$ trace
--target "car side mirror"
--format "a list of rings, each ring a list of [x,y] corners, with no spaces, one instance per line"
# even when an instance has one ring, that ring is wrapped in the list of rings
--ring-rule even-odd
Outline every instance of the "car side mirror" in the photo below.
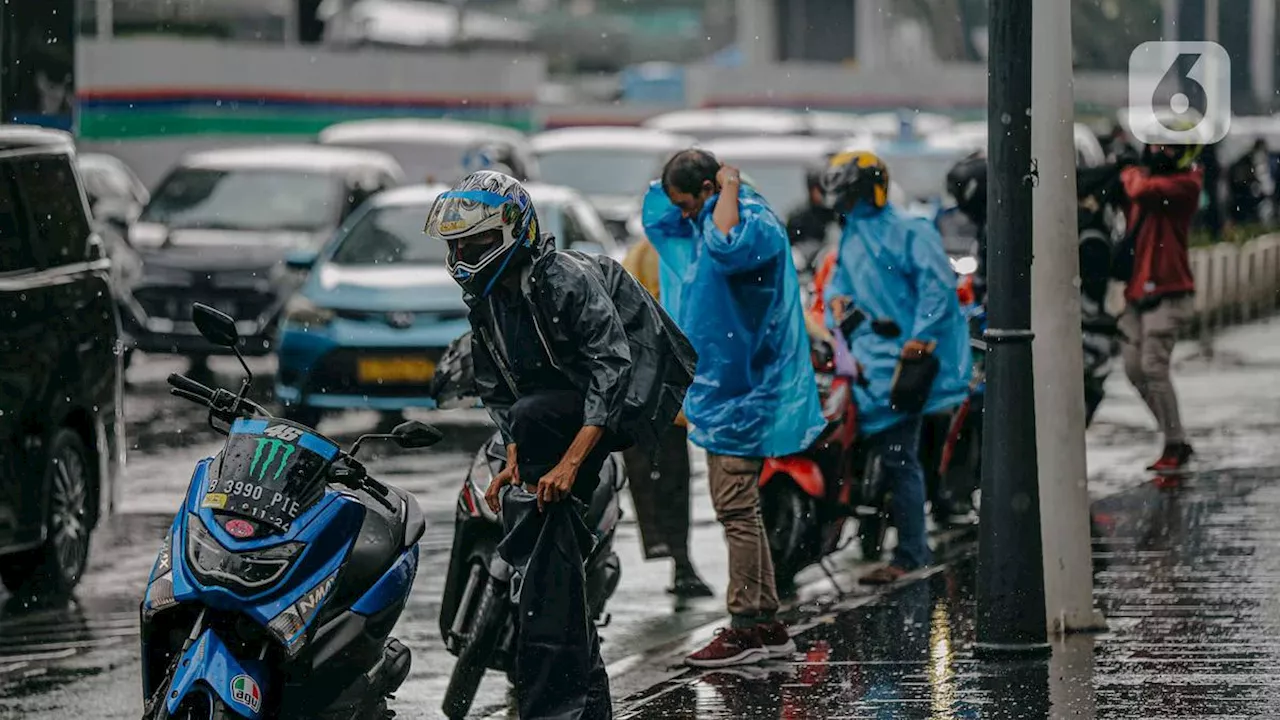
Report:
[[[416,449],[430,447],[443,440],[443,433],[434,426],[415,420],[409,420],[395,427],[391,433],[393,441],[400,447],[404,449]]]
[[[298,249],[290,252],[285,259],[285,265],[289,270],[301,272],[309,271],[315,264],[318,259],[319,254],[316,250],[308,249]]]
[[[237,346],[239,338],[234,319],[227,315],[209,306],[199,303],[194,303],[192,313],[193,321],[201,335],[211,343],[217,346],[232,348]]]

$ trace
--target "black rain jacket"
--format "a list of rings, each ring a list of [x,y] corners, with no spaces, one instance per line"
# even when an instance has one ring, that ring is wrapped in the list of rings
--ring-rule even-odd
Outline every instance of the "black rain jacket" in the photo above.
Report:
[[[615,451],[637,444],[652,447],[679,413],[696,367],[697,353],[672,319],[633,276],[611,258],[573,251],[545,250],[522,270],[520,292],[507,289],[484,298],[469,297],[475,388],[508,444],[511,440],[508,411],[519,397],[548,385],[562,387],[566,383],[584,396],[584,425],[603,427],[616,441]],[[532,328],[525,327],[525,319],[532,320]]]

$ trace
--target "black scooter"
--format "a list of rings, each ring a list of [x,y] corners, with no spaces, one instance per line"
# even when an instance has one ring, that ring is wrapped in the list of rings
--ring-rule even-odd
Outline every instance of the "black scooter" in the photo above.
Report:
[[[458,657],[441,708],[448,718],[463,718],[469,711],[484,673],[492,669],[513,676],[515,643],[517,636],[519,578],[496,551],[504,533],[500,515],[490,510],[483,497],[493,477],[506,467],[506,451],[500,435],[496,432],[478,450],[460,490],[455,515],[455,530],[439,618],[441,633],[448,651]],[[598,541],[586,564],[587,595],[591,616],[601,628],[610,621],[604,610],[621,577],[620,561],[612,546],[622,512],[619,500],[627,479],[618,453],[610,455],[601,470],[600,481],[587,513],[586,522]],[[441,407],[474,406],[476,402],[470,353],[471,337],[469,332],[450,344],[438,366],[432,392]]]

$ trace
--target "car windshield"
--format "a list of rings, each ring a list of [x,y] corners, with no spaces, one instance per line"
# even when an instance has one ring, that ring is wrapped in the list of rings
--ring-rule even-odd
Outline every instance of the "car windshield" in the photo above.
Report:
[[[657,178],[668,153],[664,150],[649,150],[641,151],[598,148],[548,151],[538,154],[539,167],[544,181],[551,184],[568,186],[588,195],[611,195],[642,196],[650,182]]]
[[[463,155],[474,143],[470,141],[464,143],[451,141],[429,142],[396,142],[362,141],[338,141],[333,144],[351,147],[356,147],[383,152],[393,157],[401,166],[408,182],[438,182],[451,183],[463,174]]]
[[[355,224],[339,241],[331,262],[341,265],[444,264],[447,252],[447,244],[423,234],[424,219],[430,209],[430,204],[373,208],[359,218]]]
[[[763,195],[775,212],[784,216],[806,203],[807,186],[806,175],[807,165],[797,160],[753,160],[736,162],[727,160],[737,166],[759,193]]]
[[[225,230],[318,232],[337,225],[343,198],[343,182],[335,176],[292,170],[227,169],[188,168],[177,169],[160,185],[140,217],[140,221],[164,224],[173,229],[220,229]]]

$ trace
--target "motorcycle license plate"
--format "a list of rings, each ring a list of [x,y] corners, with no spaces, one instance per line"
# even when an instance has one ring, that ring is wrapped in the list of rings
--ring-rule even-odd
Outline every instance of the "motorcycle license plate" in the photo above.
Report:
[[[420,357],[398,357],[394,358],[360,358],[357,363],[357,376],[360,383],[425,383],[430,381],[435,372],[435,363],[428,358]]]

